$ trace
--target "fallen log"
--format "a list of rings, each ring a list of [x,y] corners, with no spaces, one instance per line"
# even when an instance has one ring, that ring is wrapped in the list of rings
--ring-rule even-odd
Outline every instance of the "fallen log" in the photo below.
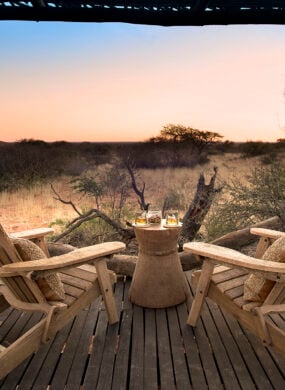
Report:
[[[48,249],[50,257],[58,256],[69,252],[76,249],[76,247],[66,244],[50,242],[48,242]]]
[[[248,245],[257,241],[258,237],[254,235],[250,234],[250,228],[255,227],[266,228],[276,230],[280,230],[281,226],[282,226],[281,221],[279,217],[276,216],[245,228],[227,234],[213,241],[210,243],[214,244],[227,247],[232,249],[241,250],[243,247]]]
[[[117,274],[128,276],[132,276],[134,271],[137,259],[137,256],[133,255],[114,255],[113,257],[107,260],[108,269],[112,270]],[[48,242],[48,248],[50,257],[57,256],[67,253],[76,249],[76,247],[66,244],[56,243],[52,242]]]
[[[279,217],[273,217],[240,230],[234,231],[212,241],[210,242],[215,245],[224,246],[233,249],[241,251],[246,247],[258,241],[258,236],[250,234],[250,229],[253,227],[259,227],[271,229],[276,230],[280,230],[282,225]],[[202,262],[197,260],[195,256],[190,253],[181,252],[180,256],[182,267],[184,271],[192,269],[201,266]]]
[[[123,275],[127,276],[132,277],[136,265],[137,259],[139,257],[132,255],[114,255],[113,257],[107,260],[107,268],[113,271],[117,274]]]

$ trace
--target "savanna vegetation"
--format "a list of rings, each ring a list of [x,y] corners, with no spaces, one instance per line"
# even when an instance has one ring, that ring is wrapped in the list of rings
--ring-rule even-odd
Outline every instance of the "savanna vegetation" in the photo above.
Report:
[[[9,211],[7,204],[31,204],[23,210],[16,211],[22,220],[28,220],[32,210],[38,215],[48,207],[42,224],[55,227],[57,236],[74,245],[85,245],[108,239],[114,239],[120,234],[130,232],[129,225],[136,210],[148,206],[162,209],[166,207],[178,207],[181,218],[186,213],[193,199],[200,173],[204,172],[207,182],[213,175],[213,168],[218,166],[214,195],[211,199],[211,207],[203,217],[203,224],[197,236],[209,241],[228,232],[277,214],[284,222],[285,180],[284,166],[285,146],[284,138],[274,143],[255,142],[237,143],[225,141],[219,133],[198,130],[180,125],[166,125],[161,131],[159,135],[144,142],[134,143],[76,143],[60,142],[48,143],[40,140],[24,139],[14,143],[0,143],[0,188],[1,218],[8,227]],[[62,231],[70,233],[61,236]],[[19,223],[15,223],[17,231]]]

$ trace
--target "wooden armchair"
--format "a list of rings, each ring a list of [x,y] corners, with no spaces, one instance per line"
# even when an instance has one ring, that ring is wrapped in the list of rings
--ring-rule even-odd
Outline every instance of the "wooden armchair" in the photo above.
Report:
[[[69,321],[102,294],[110,325],[119,320],[113,295],[112,283],[116,280],[114,274],[107,270],[106,257],[123,250],[126,246],[120,242],[109,242],[78,249],[66,254],[50,258],[46,257],[38,260],[23,261],[15,247],[0,225],[0,311],[5,309],[9,305],[14,308],[24,311],[39,312],[43,313],[43,318],[35,325],[9,346],[0,345],[0,380],[4,377],[19,364],[29,356],[38,350],[40,346],[48,340]],[[64,287],[64,299],[55,301],[48,300],[38,284],[36,275],[43,277],[57,272]],[[42,234],[39,241],[42,242]],[[30,236],[26,234],[26,239]],[[35,239],[40,238],[36,235]]]
[[[47,244],[45,238],[45,236],[50,235],[54,233],[54,229],[50,228],[38,228],[36,229],[28,230],[12,233],[9,234],[10,237],[21,238],[30,240],[40,247],[46,255],[48,257],[49,257],[49,253]]]
[[[193,273],[192,281],[193,280],[196,291],[187,322],[190,326],[195,326],[199,318],[205,298],[209,297],[223,309],[231,314],[244,326],[259,337],[265,345],[272,345],[275,349],[284,354],[285,348],[285,263],[263,260],[260,259],[267,248],[277,239],[285,234],[280,232],[267,229],[253,228],[250,233],[261,236],[256,251],[256,257],[251,257],[231,249],[211,244],[199,242],[192,242],[184,244],[184,250],[192,253],[200,257],[204,258],[202,269]],[[244,300],[244,283],[250,273],[255,273],[263,275],[267,279],[273,281],[273,287],[263,303],[250,302],[250,304]]]

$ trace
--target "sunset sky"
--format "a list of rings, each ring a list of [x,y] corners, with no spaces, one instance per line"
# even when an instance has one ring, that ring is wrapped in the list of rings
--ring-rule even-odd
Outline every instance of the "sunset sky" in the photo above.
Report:
[[[1,52],[0,71],[1,84],[0,93],[0,141],[13,141],[25,138],[42,139],[48,141],[64,140],[71,141],[142,141],[159,134],[163,126],[172,123],[220,133],[227,139],[235,141],[259,140],[270,141],[285,137],[285,26],[253,26],[173,27],[169,28],[109,23],[104,24],[9,22],[0,22],[0,48]]]

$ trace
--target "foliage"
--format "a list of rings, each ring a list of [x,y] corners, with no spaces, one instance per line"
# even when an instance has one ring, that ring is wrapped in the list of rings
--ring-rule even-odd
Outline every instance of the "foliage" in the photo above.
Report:
[[[72,187],[76,191],[85,195],[94,197],[96,202],[96,207],[99,208],[100,206],[100,201],[105,191],[104,186],[100,183],[93,177],[81,177],[74,179],[71,181]]]
[[[168,209],[175,209],[182,210],[184,206],[185,202],[185,196],[178,190],[180,189],[171,189],[166,195],[164,201],[163,208],[163,212],[167,210]]]
[[[210,213],[205,223],[208,238],[206,239],[210,240],[227,233],[233,231],[274,216],[279,216],[285,227],[285,174],[284,167],[279,163],[274,163],[265,167],[261,166],[253,168],[247,178],[247,182],[243,183],[241,179],[234,177],[225,187],[226,195],[220,198],[219,202]]]
[[[151,139],[152,142],[159,142],[182,143],[187,143],[191,145],[200,151],[204,149],[206,145],[215,143],[224,137],[218,133],[209,131],[203,131],[189,127],[181,125],[167,124],[169,125],[164,126],[160,133],[160,135]]]
[[[262,156],[261,155],[260,162],[265,165],[273,164],[276,160],[276,153],[272,151],[271,152],[266,154]]]
[[[244,157],[249,158],[257,156],[260,156],[271,152],[272,149],[271,144],[262,142],[263,141],[248,141],[241,146],[241,151]]]
[[[242,153],[244,157],[261,156],[263,164],[270,163],[275,153],[285,152],[285,142],[281,139],[276,143],[251,142],[243,143],[220,142],[221,135],[214,132],[202,131],[181,125],[170,125],[164,127],[159,136],[145,142],[115,143],[94,143],[90,142],[74,143],[62,141],[50,143],[44,141],[31,139],[23,139],[14,143],[0,142],[0,191],[12,191],[22,188],[31,188],[34,184],[51,181],[62,176],[78,177],[87,172],[109,164],[117,164],[118,159],[123,160],[126,156],[133,155],[138,169],[173,168],[184,167],[193,168],[199,164],[203,164],[209,161],[209,156],[214,154],[229,153]]]
[[[106,241],[119,240],[120,238],[111,226],[106,223],[98,218],[95,218],[85,223],[72,232],[66,237],[62,240],[67,244],[77,247],[82,247],[92,245]]]
[[[126,202],[127,198],[129,194],[130,186],[129,179],[127,176],[125,169],[124,170],[117,161],[117,164],[111,167],[104,172],[103,177],[103,185],[106,190],[106,194],[108,198],[108,206],[111,210],[111,216],[115,219],[120,219],[122,215],[122,211]]]
[[[64,174],[73,174],[69,166],[74,166],[76,160],[76,169],[77,173],[81,172],[79,168],[78,154],[71,144],[65,145],[58,147],[39,140],[24,140],[18,142],[9,144],[0,144],[0,151],[1,155],[0,164],[0,171],[2,186],[6,189],[12,191],[24,187],[29,188],[39,182],[46,181]]]
[[[118,162],[116,165],[108,166],[99,173],[93,176],[84,176],[71,180],[72,188],[81,194],[96,198],[95,199],[96,206],[99,210],[103,204],[105,209],[109,209],[110,216],[116,220],[121,218],[123,209],[125,205],[129,193],[130,185],[125,171]]]

